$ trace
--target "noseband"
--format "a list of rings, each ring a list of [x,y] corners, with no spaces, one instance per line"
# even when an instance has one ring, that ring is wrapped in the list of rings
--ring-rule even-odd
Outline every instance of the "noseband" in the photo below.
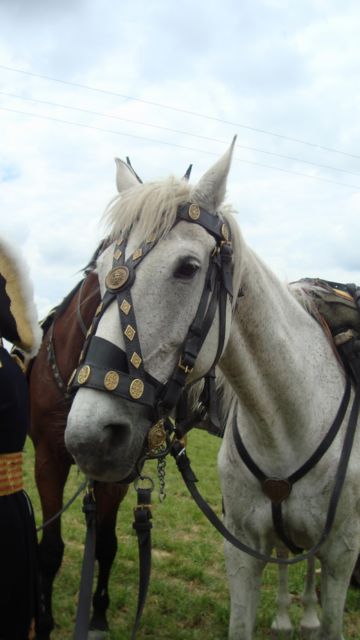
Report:
[[[96,389],[147,406],[153,415],[155,421],[168,416],[177,406],[181,398],[189,375],[193,370],[198,355],[212,325],[217,308],[219,308],[219,337],[217,351],[212,368],[216,365],[223,351],[225,336],[226,308],[228,296],[232,297],[232,245],[228,223],[217,215],[213,215],[197,205],[189,203],[179,207],[173,227],[182,220],[199,225],[215,238],[216,244],[211,254],[204,287],[195,316],[181,349],[181,353],[177,364],[167,383],[163,384],[150,375],[145,369],[137,327],[135,311],[132,299],[131,289],[136,277],[136,269],[158,241],[155,237],[149,238],[125,261],[125,254],[128,237],[120,238],[115,245],[112,267],[105,279],[106,290],[88,331],[77,369],[73,373],[68,386],[74,391],[82,387]],[[125,351],[112,343],[95,335],[100,320],[107,308],[116,301],[118,307],[121,326],[125,343]]]

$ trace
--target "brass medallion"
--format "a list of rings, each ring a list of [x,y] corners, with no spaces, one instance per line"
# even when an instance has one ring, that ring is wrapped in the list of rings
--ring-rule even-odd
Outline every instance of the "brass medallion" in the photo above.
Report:
[[[147,439],[148,441],[148,447],[149,451],[156,449],[165,444],[166,440],[166,436],[164,428],[164,424],[163,420],[161,420],[150,428]]]
[[[127,316],[131,308],[131,304],[125,299],[124,299],[121,304],[120,307],[121,311]]]
[[[136,353],[138,352],[134,352],[131,357],[130,362],[132,363],[135,368],[139,368],[142,362],[142,358]]]
[[[135,250],[132,256],[132,259],[135,260],[139,259],[142,255],[143,253],[141,248],[139,248]]]
[[[144,392],[144,384],[142,380],[138,379],[134,379],[131,383],[129,389],[130,396],[134,399],[138,399],[141,398]]]
[[[107,275],[105,281],[106,287],[111,291],[115,291],[121,289],[125,284],[128,280],[129,276],[129,269],[125,266],[120,266],[112,269]]]
[[[130,325],[127,325],[126,329],[125,329],[124,333],[129,340],[132,341],[136,333],[135,329]]]
[[[200,208],[198,205],[192,204],[191,204],[189,208],[188,213],[189,217],[193,220],[198,220],[200,216]]]
[[[90,366],[86,365],[84,365],[80,370],[78,374],[77,379],[78,384],[82,385],[82,384],[86,383],[90,376],[91,371]]]
[[[112,391],[116,389],[119,383],[120,378],[119,374],[115,371],[108,371],[105,376],[104,379],[104,386],[108,391]]]

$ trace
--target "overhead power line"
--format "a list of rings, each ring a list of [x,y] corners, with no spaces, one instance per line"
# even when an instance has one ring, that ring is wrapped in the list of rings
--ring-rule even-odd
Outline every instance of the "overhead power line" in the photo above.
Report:
[[[34,103],[46,105],[96,116],[106,118],[117,120],[128,123],[135,124],[169,132],[227,145],[228,141],[219,139],[190,132],[136,120],[115,115],[59,103],[51,101],[43,100],[6,92],[0,91],[0,95]],[[339,172],[350,175],[360,176],[360,173],[324,164],[309,161],[298,157],[281,154],[250,146],[237,143],[237,148],[264,154],[287,160],[298,162],[323,169]]]
[[[148,137],[107,129],[93,125],[82,123],[74,122],[63,119],[23,111],[0,106],[0,110],[7,112],[19,114],[50,121],[87,129],[94,130],[111,134],[135,139],[144,140],[148,142],[154,143],[187,150],[217,157],[217,153],[162,140],[152,139]],[[253,161],[246,160],[235,157],[234,160],[249,165],[258,166],[269,169],[314,180],[325,182],[360,191],[360,186],[328,179],[317,176],[313,176],[305,173],[285,169]]]
[[[248,130],[282,139],[299,144],[305,145],[317,149],[354,158],[360,159],[359,155],[353,154],[334,148],[328,147],[312,142],[263,129],[240,123],[231,121],[201,113],[144,99],[87,85],[57,78],[41,74],[23,70],[0,64],[0,68],[9,71],[34,77],[52,81],[66,85],[84,89],[94,92],[113,96],[128,100],[134,101],[164,109],[186,114]]]

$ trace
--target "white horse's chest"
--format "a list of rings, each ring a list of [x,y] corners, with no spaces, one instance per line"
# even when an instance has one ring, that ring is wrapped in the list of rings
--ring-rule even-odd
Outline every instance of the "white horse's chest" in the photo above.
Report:
[[[270,499],[265,495],[260,481],[245,464],[235,447],[229,427],[219,453],[218,462],[225,506],[229,516],[241,533],[245,534],[257,548],[259,544],[274,546],[276,539]],[[293,484],[289,497],[282,502],[282,513],[286,530],[296,544],[308,548],[317,542],[324,527],[329,505],[337,474],[344,436],[346,431],[348,416],[346,416],[339,433],[321,460],[300,479]],[[260,445],[250,440],[245,448],[258,466],[268,477],[287,478],[309,459],[315,448],[316,440],[310,444],[305,442],[301,454],[296,450],[291,451],[285,442],[276,447]],[[340,530],[344,521],[355,511],[360,515],[360,501],[353,501],[360,483],[360,468],[357,462],[360,450],[360,433],[355,438],[354,446],[337,512],[334,528]]]

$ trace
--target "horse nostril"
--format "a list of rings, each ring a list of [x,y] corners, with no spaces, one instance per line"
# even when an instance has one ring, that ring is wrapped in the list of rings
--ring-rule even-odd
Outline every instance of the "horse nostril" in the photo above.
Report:
[[[104,426],[104,430],[106,430],[109,434],[110,441],[110,445],[121,446],[125,443],[129,436],[130,430],[128,426],[121,424],[109,424]]]

